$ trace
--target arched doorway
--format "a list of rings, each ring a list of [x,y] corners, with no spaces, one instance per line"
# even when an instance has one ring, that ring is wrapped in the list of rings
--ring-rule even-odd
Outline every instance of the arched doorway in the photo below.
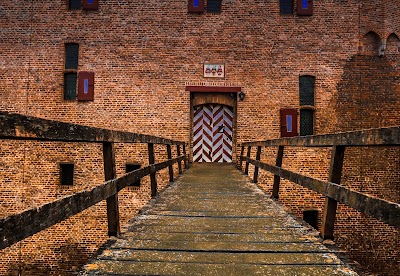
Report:
[[[232,162],[232,151],[233,129],[233,125],[234,113],[233,108],[227,105],[217,104],[204,104],[200,105],[194,106],[193,129],[193,162]]]

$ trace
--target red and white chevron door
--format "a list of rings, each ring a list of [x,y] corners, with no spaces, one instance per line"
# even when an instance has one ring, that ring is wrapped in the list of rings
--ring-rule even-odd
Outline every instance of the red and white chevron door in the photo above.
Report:
[[[232,143],[233,111],[231,107],[213,104],[208,104],[195,107],[194,116],[194,135],[193,150],[194,162],[232,162]]]

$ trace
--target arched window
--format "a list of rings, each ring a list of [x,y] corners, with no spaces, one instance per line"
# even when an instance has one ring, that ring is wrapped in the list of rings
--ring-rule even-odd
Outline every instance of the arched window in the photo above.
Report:
[[[372,31],[370,32],[368,32],[363,38],[363,44],[362,53],[360,54],[372,56],[377,56],[379,53],[379,48],[381,45],[381,40],[379,36],[379,35]]]
[[[388,37],[387,41],[386,48],[386,54],[395,54],[399,52],[400,43],[400,39],[399,38],[396,34],[393,33]]]

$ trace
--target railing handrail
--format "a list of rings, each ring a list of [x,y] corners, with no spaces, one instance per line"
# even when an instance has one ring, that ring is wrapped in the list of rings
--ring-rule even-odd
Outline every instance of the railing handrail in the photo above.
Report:
[[[260,141],[244,142],[240,144],[243,146],[293,146],[316,147],[329,147],[337,145],[350,146],[389,146],[400,145],[400,126],[391,126],[393,127],[377,128],[353,131],[328,134],[304,136],[300,136],[283,138]]]
[[[150,175],[151,193],[152,198],[157,194],[156,172],[169,167],[169,181],[173,182],[173,164],[178,163],[179,173],[182,173],[181,161],[184,161],[185,169],[187,166],[186,143],[149,135],[105,129],[49,120],[0,111],[0,139],[75,142],[103,143],[104,172],[106,181],[96,187],[63,197],[47,203],[4,218],[0,218],[0,250],[37,233],[87,209],[103,200],[107,200],[107,212],[109,235],[114,236],[119,234],[119,217],[117,193],[128,185],[145,176]],[[143,167],[118,178],[116,176],[114,143],[148,143],[149,166]],[[154,144],[167,145],[167,161],[154,164]],[[177,145],[177,157],[172,159],[171,145]],[[181,156],[181,145],[183,152]]]
[[[180,145],[184,145],[185,142],[171,140],[160,137],[135,133],[130,132],[118,131],[107,129],[87,126],[45,119],[18,114],[0,111],[0,139],[32,140],[47,141],[80,142],[86,142],[101,143],[105,142],[126,143],[148,143],[159,144]]]
[[[126,174],[121,177],[107,181],[102,184],[88,190],[81,191],[71,195],[60,198],[37,207],[31,208],[20,213],[11,215],[5,218],[0,218],[0,250],[37,233],[83,211],[96,204],[116,194],[125,187],[143,177],[152,174],[159,170],[166,168],[170,165],[184,160],[186,156],[182,155],[174,159],[141,168]]]
[[[337,203],[342,203],[363,213],[395,227],[400,229],[400,204],[375,197],[367,194],[361,193],[340,185],[342,171],[344,159],[344,152],[347,147],[384,146],[400,146],[400,126],[393,126],[391,127],[379,128],[346,132],[330,134],[309,136],[301,136],[261,141],[245,142],[241,144],[241,152],[238,160],[240,163],[238,167],[242,170],[242,162],[246,160],[245,174],[248,174],[249,163],[255,166],[254,173],[253,182],[257,183],[259,167],[274,174],[272,197],[279,198],[280,177],[326,196],[323,218],[321,234],[324,238],[333,238],[333,231],[336,213]],[[332,155],[328,182],[309,177],[282,168],[283,150],[287,147],[332,147]],[[260,161],[261,152],[263,147],[270,147],[275,145],[278,149],[275,165],[266,164]],[[257,151],[255,159],[250,158],[252,147],[256,147]],[[245,148],[247,148],[247,155],[244,155]]]

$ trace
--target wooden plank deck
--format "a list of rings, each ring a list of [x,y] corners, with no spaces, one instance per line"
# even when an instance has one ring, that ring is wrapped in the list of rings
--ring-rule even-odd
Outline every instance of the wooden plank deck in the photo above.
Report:
[[[140,215],[131,220],[122,230],[122,235],[118,238],[109,240],[98,255],[85,266],[80,275],[319,275],[358,275],[322,244],[315,231],[288,215],[279,204],[273,201],[230,164],[203,163],[196,164],[175,183],[145,207]]]

